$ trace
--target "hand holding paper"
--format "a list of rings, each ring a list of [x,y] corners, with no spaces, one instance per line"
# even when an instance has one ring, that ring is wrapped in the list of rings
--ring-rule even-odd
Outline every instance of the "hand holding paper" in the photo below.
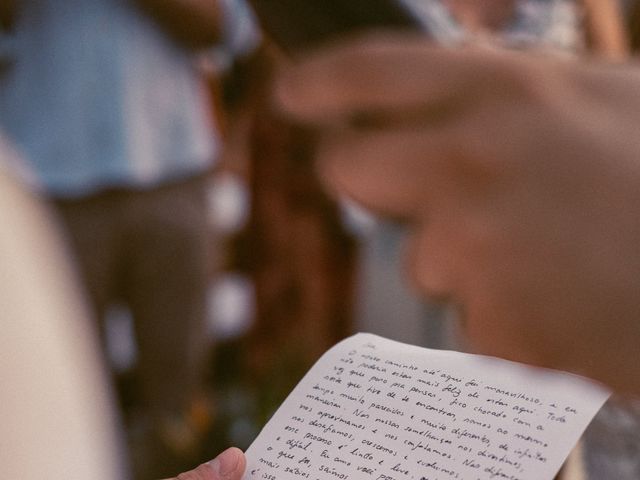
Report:
[[[406,480],[481,479],[535,480],[552,479],[592,418],[608,397],[608,393],[588,381],[572,375],[533,368],[497,359],[454,352],[430,350],[403,344],[368,334],[359,334],[343,341],[327,352],[309,372],[282,405],[246,453],[248,461],[245,480],[338,479]]]

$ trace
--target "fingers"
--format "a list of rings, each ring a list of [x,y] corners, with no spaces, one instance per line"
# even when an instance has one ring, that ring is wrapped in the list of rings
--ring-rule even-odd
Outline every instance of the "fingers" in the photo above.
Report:
[[[335,189],[388,216],[405,218],[414,214],[418,204],[429,205],[440,190],[465,183],[474,187],[504,168],[509,159],[519,157],[508,150],[516,134],[523,130],[523,119],[532,117],[522,113],[531,102],[526,101],[534,93],[527,63],[509,54],[465,49],[456,50],[433,47],[421,37],[395,36],[361,40],[343,47],[324,50],[302,63],[291,68],[281,76],[276,87],[276,97],[282,108],[297,120],[322,126],[323,139],[318,156],[319,172]]]
[[[246,459],[242,451],[237,448],[233,447],[226,450],[213,460],[199,466],[195,469],[178,475],[175,480],[240,480],[244,472],[246,465]]]
[[[327,185],[334,190],[353,199],[371,209],[398,220],[409,220],[425,214],[426,197],[435,192],[430,188],[435,183],[435,177],[440,175],[439,169],[446,156],[446,144],[449,135],[434,132],[426,135],[419,131],[408,129],[381,131],[374,135],[349,131],[335,132],[326,135],[319,145],[317,155],[317,167],[320,175]],[[432,161],[426,162],[426,157]]]
[[[304,62],[287,69],[280,77],[276,85],[276,100],[286,112],[308,122],[335,122],[340,119],[348,121],[354,114],[367,115],[383,114],[424,121],[436,121],[469,104],[482,100],[483,92],[495,92],[497,82],[511,83],[525,75],[517,61],[505,58],[514,55],[474,49],[446,49],[433,46],[422,37],[402,35],[361,39],[338,49],[321,50]]]

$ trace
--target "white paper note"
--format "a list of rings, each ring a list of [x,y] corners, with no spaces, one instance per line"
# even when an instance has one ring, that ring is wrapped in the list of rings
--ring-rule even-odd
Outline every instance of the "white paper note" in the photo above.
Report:
[[[449,351],[431,350],[400,343],[369,334],[358,334],[334,346],[316,363],[277,411],[247,451],[248,464],[244,480],[473,480],[484,479],[507,480],[552,480],[584,430],[610,394],[587,380],[568,374],[537,369],[498,359]]]

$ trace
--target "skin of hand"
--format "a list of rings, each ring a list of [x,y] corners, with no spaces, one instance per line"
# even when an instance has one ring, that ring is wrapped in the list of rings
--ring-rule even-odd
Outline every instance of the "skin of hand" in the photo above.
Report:
[[[241,480],[243,474],[246,466],[246,459],[242,451],[237,448],[233,447],[224,451],[213,460],[207,463],[202,464],[195,469],[181,474],[170,480]]]
[[[640,364],[636,358],[640,343],[640,134],[640,69],[549,58],[540,54],[436,47],[424,39],[401,35],[368,37],[315,52],[303,62],[286,67],[277,80],[275,89],[276,105],[293,119],[318,130],[318,170],[330,188],[380,213],[406,221],[411,236],[407,262],[422,293],[451,302],[459,308],[464,331],[474,351],[541,366],[562,369],[592,377],[622,392],[640,394]]]

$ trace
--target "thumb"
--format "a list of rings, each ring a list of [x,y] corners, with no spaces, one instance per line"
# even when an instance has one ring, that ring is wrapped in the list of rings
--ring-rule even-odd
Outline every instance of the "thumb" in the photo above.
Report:
[[[196,469],[178,475],[174,480],[240,480],[244,472],[246,465],[246,460],[243,452],[237,448],[233,447],[224,451],[214,459],[197,467]]]

